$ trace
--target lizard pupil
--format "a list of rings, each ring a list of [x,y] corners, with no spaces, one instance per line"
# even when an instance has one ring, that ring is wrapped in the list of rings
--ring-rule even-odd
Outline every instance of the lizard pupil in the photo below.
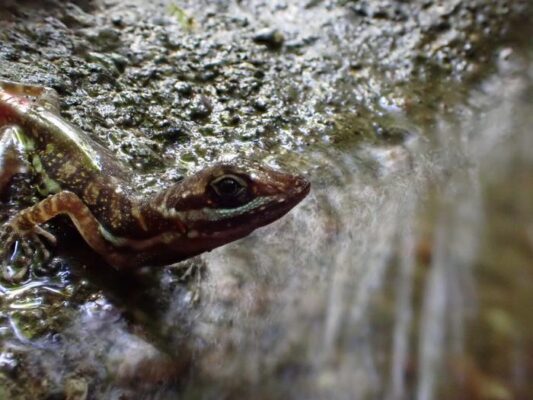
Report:
[[[249,196],[247,188],[248,184],[244,179],[238,176],[230,174],[226,174],[217,178],[210,183],[211,188],[215,196],[215,200],[219,202],[220,205],[231,208],[239,206],[249,201]]]
[[[239,193],[242,188],[241,184],[235,180],[231,178],[225,178],[215,183],[215,189],[219,195],[227,197],[233,196]]]

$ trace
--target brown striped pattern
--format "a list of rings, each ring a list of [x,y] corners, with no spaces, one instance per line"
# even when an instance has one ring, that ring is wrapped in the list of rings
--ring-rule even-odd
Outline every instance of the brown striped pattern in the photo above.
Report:
[[[112,249],[101,235],[100,230],[100,224],[89,209],[76,194],[68,191],[63,191],[54,195],[48,197],[35,205],[24,210],[14,217],[10,223],[14,228],[20,232],[26,232],[34,230],[36,226],[43,223],[60,214],[64,214],[68,215],[84,239],[94,250],[102,255],[107,259],[116,257]]]

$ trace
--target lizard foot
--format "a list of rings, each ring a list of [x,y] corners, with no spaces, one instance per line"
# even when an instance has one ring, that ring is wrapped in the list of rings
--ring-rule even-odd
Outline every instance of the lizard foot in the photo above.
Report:
[[[0,252],[0,258],[2,261],[0,268],[0,277],[5,281],[13,283],[17,283],[22,281],[28,277],[28,275],[33,267],[41,264],[49,259],[51,254],[41,239],[43,237],[54,245],[56,242],[56,237],[39,226],[35,226],[32,230],[24,231],[17,230],[13,225],[8,222],[4,226],[0,235],[0,243],[4,244]]]

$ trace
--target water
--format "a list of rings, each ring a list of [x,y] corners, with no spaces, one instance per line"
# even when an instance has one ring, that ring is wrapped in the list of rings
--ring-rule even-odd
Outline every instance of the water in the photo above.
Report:
[[[287,218],[253,237],[207,256],[208,263],[214,270],[206,283],[211,291],[203,310],[231,313],[232,327],[215,327],[206,337],[222,361],[219,366],[208,365],[203,372],[219,383],[227,378],[235,382],[220,385],[233,394],[246,386],[266,394],[266,398],[277,398],[279,391],[290,398],[343,399],[405,399],[480,398],[495,399],[530,398],[532,389],[526,378],[532,371],[526,360],[531,349],[531,324],[526,311],[532,299],[527,288],[530,283],[532,197],[531,119],[530,110],[531,72],[516,55],[500,63],[499,72],[480,85],[454,115],[438,121],[401,145],[352,149],[344,154],[321,151],[307,155],[318,168],[313,172],[314,190],[309,199]],[[223,288],[229,275],[231,282],[230,295]],[[227,295],[236,303],[221,305]],[[228,364],[237,368],[228,375]]]

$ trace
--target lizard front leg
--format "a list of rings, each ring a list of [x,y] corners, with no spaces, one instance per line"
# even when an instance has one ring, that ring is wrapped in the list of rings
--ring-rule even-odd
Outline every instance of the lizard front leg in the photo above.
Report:
[[[24,157],[21,150],[17,144],[16,136],[20,135],[21,129],[16,126],[7,126],[0,128],[0,194],[4,193],[14,175],[28,171],[27,162],[24,162]]]
[[[116,267],[122,266],[126,261],[123,256],[116,252],[108,243],[101,234],[101,225],[89,209],[75,193],[68,191],[63,191],[50,196],[36,204],[21,211],[5,224],[3,237],[4,248],[0,254],[5,258],[5,252],[10,250],[13,246],[20,242],[24,256],[28,258],[26,268],[30,266],[30,260],[33,254],[28,245],[28,239],[45,249],[38,236],[46,238],[50,242],[55,243],[55,238],[51,233],[38,226],[60,214],[68,215],[81,235],[91,248],[104,257],[107,262]]]

